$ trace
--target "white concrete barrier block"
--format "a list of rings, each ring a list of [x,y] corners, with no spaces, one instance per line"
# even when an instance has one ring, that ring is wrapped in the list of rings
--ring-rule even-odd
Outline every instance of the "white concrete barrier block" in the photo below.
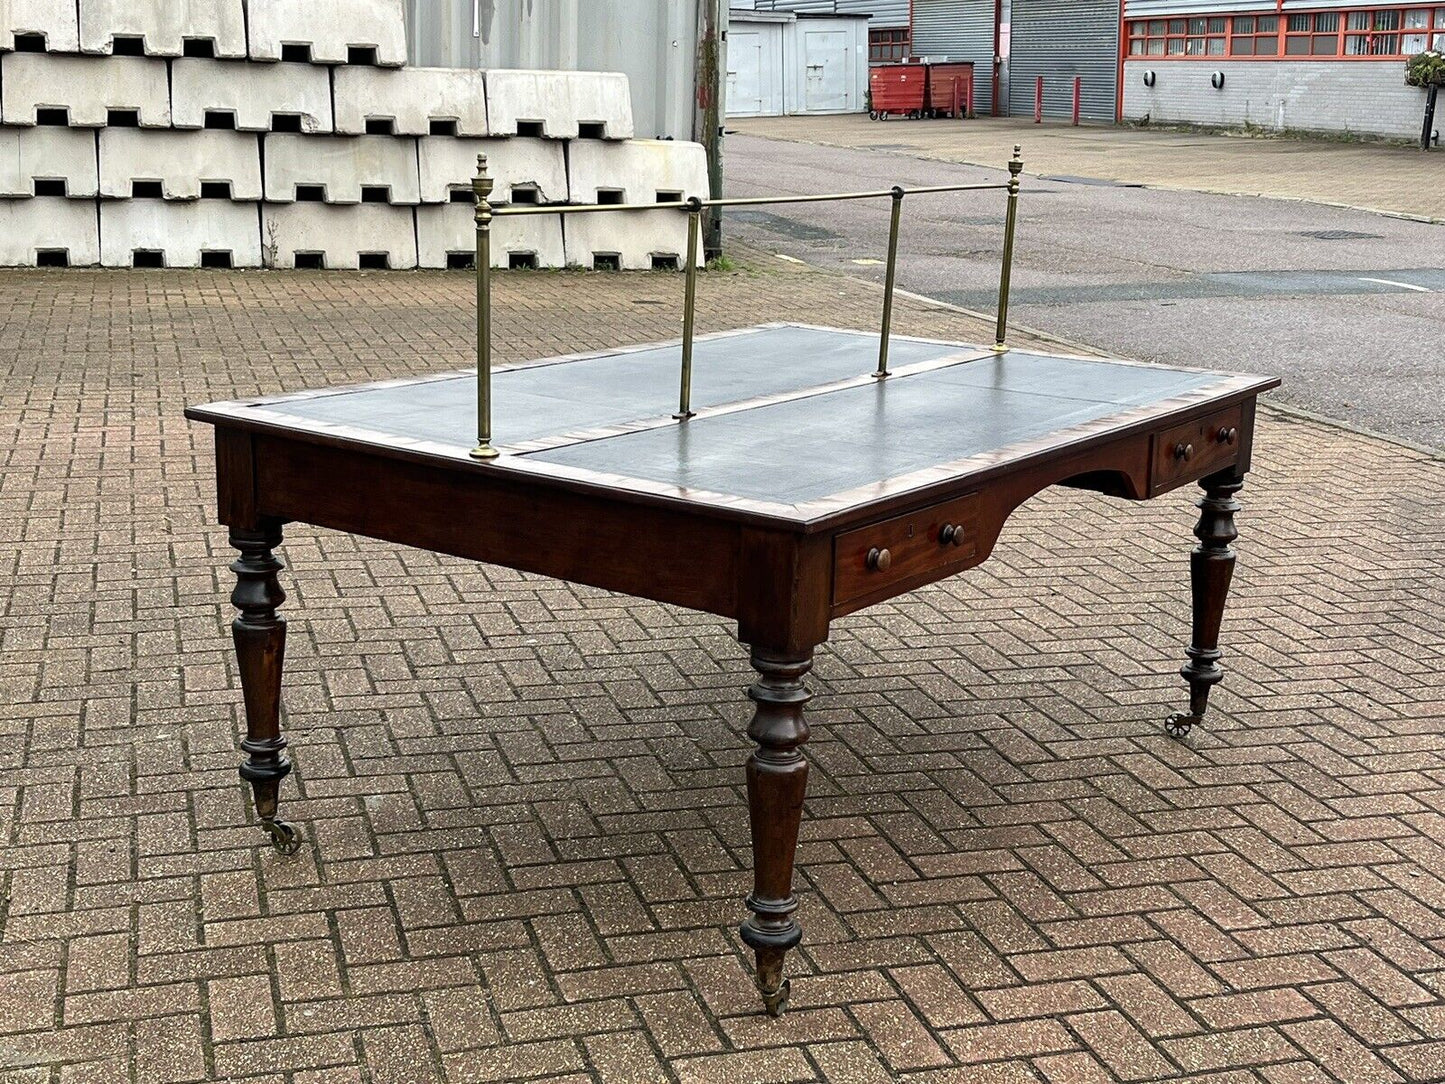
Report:
[[[484,71],[441,68],[405,68],[391,71],[348,64],[334,71],[336,131],[347,134],[365,134],[368,121],[390,122],[394,135],[428,135],[434,122],[452,127],[451,135],[476,138],[488,134]]]
[[[614,202],[629,203],[650,203],[674,198],[709,197],[709,184],[705,149],[698,143],[666,140],[632,140],[616,143],[589,141],[574,142],[569,148],[569,182],[573,202],[584,203]]]
[[[531,266],[542,268],[559,268],[565,266],[562,218],[553,214],[510,218],[503,216],[494,219],[491,241],[491,262],[494,267]],[[417,229],[420,266],[424,268],[448,268],[454,257],[464,265],[475,260],[475,225],[473,207],[462,204],[430,204],[417,208]]]
[[[80,50],[86,53],[109,54],[113,52],[115,37],[142,38],[146,56],[177,57],[184,55],[186,41],[211,42],[214,57],[244,58],[247,54],[243,0],[168,0],[164,3],[133,0],[80,0]]]
[[[584,136],[613,140],[632,138],[634,131],[629,84],[625,74],[582,71],[541,71],[514,69],[490,69],[485,75],[491,135],[533,134],[555,139],[573,139]]]
[[[670,211],[581,213],[567,216],[565,226],[566,261],[568,265],[599,269],[642,270],[683,267],[685,262],[687,238],[687,216],[681,210]],[[699,250],[698,267],[703,265],[703,254]]]
[[[348,64],[351,49],[374,50],[374,64],[386,67],[399,67],[407,63],[406,32],[402,0],[249,0],[249,55],[253,60],[277,61],[282,59],[284,45],[310,47],[309,60],[315,64]]]
[[[495,203],[517,203],[516,190],[524,190],[520,202],[545,203],[564,203],[570,199],[563,143],[522,137],[467,140],[442,137],[422,137],[419,141],[421,197],[424,202],[448,202],[454,189],[463,189],[470,200],[478,154],[486,154],[488,171],[495,181],[492,199]]]
[[[228,200],[259,202],[263,197],[260,158],[260,137],[252,133],[228,131],[173,131],[159,132],[131,129],[106,129],[99,132],[100,195],[112,198],[131,198],[135,182],[159,182],[165,200],[196,200],[202,196],[202,185],[221,184],[229,185]]]
[[[266,200],[274,202],[291,202],[297,199],[297,186],[318,186],[323,189],[322,198],[326,203],[345,204],[384,202],[395,204],[420,203],[416,139],[387,136],[315,136],[275,134],[265,137],[264,150]],[[368,189],[385,189],[385,199],[371,198]]]
[[[326,68],[297,64],[265,65],[184,57],[171,62],[175,128],[204,128],[208,112],[233,117],[235,129],[246,131],[271,131],[274,116],[295,117],[303,133],[330,133],[333,127],[330,78]]]
[[[17,51],[0,58],[0,115],[7,125],[36,125],[38,109],[62,109],[67,112],[69,125],[77,127],[102,127],[108,125],[110,111],[136,111],[140,127],[165,128],[171,125],[170,93],[166,60],[137,57],[92,58]]]
[[[417,267],[417,251],[413,208],[378,204],[338,205],[305,202],[279,205],[269,204],[262,207],[262,243],[270,266],[285,268],[316,266],[335,269],[411,269]]]
[[[100,207],[101,261],[105,267],[135,267],[137,253],[161,253],[165,267],[189,268],[203,266],[262,267],[261,230],[257,204],[220,201],[169,202],[155,198],[101,203]]]
[[[53,127],[0,129],[0,198],[26,197],[38,194],[63,195],[74,198],[95,196],[98,188],[95,145],[96,133],[90,130]],[[51,191],[61,184],[64,191]]]
[[[58,262],[62,253],[67,266],[92,266],[100,262],[97,208],[95,201],[42,197],[28,200],[0,200],[0,266],[29,266]]]
[[[0,4],[0,53],[14,49],[14,38],[18,35],[38,35],[44,38],[46,51],[63,53],[79,51],[78,23],[75,0],[3,0]]]

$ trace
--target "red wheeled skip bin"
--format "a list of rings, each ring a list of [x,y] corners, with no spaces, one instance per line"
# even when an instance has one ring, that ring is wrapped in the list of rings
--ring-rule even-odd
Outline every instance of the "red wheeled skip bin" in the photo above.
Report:
[[[929,92],[926,110],[934,116],[965,117],[971,115],[973,99],[973,62],[968,62],[928,63],[927,81]]]
[[[886,119],[890,115],[917,118],[922,117],[927,106],[928,74],[926,65],[915,63],[878,65],[870,67],[870,118],[874,120]]]

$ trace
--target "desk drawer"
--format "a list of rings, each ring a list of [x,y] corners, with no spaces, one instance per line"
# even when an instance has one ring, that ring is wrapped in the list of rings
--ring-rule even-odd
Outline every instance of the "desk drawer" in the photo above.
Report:
[[[1201,478],[1227,466],[1237,459],[1244,436],[1242,429],[1243,408],[1236,406],[1154,434],[1151,475],[1151,494],[1157,494],[1185,482]]]
[[[977,553],[979,502],[977,494],[969,495],[837,535],[834,550],[833,603],[837,605],[897,588],[903,591],[969,566]]]

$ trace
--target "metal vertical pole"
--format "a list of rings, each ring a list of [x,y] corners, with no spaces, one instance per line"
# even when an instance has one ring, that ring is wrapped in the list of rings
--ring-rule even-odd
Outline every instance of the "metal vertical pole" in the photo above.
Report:
[[[1080,124],[1081,109],[1081,100],[1082,80],[1081,76],[1075,76],[1073,86],[1072,115],[1072,125],[1077,126]]]
[[[1428,89],[1421,138],[1421,150],[1430,151],[1439,85],[1432,84]]]
[[[875,378],[884,379],[889,375],[887,370],[892,311],[896,277],[896,269],[902,202],[905,190],[895,184],[891,190],[892,206],[885,281],[885,287],[877,369],[874,374]]]
[[[1044,85],[1044,81],[1043,76],[1036,77],[1035,98],[1034,123],[1038,124],[1042,123],[1043,115]]]
[[[491,282],[490,229],[493,216],[490,198],[494,185],[493,179],[488,175],[486,154],[478,154],[477,173],[472,183],[475,195],[477,314],[477,419],[478,443],[469,455],[480,460],[494,459],[500,454],[491,444],[491,381],[490,300]]]
[[[696,196],[687,200],[688,218],[687,260],[685,286],[681,374],[678,412],[673,416],[679,420],[685,420],[693,416],[690,406],[696,295],[698,253],[701,229],[701,202]]]
[[[1001,267],[997,317],[995,351],[1002,352],[1006,350],[1006,327],[1012,266],[1014,250],[1018,199],[1020,188],[1020,175],[1022,171],[1021,145],[1015,145],[1013,156],[1008,164],[1010,176],[1008,183],[1008,199],[1002,263]]]
[[[693,138],[705,148],[709,178],[709,198],[718,199],[723,195],[722,146],[724,55],[723,33],[725,26],[724,6],[720,0],[697,0],[696,9],[698,41],[695,78]],[[710,207],[707,212],[705,250],[709,259],[722,256],[722,208]]]

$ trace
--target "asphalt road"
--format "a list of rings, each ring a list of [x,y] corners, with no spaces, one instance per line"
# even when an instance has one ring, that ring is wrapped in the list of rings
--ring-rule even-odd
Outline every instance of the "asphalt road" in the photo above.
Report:
[[[1292,201],[1127,187],[1080,178],[1024,178],[1010,320],[1130,358],[1282,376],[1286,383],[1272,396],[1286,403],[1438,449],[1445,449],[1445,228],[1360,211]],[[992,310],[996,297],[1004,202],[1001,192],[922,195],[905,199],[898,278],[902,289],[970,308]],[[1002,171],[928,160],[885,150],[853,150],[731,134],[725,143],[725,189],[728,195],[796,194],[999,180]],[[889,210],[886,200],[729,210],[724,225],[730,235],[772,251],[882,282]]]

